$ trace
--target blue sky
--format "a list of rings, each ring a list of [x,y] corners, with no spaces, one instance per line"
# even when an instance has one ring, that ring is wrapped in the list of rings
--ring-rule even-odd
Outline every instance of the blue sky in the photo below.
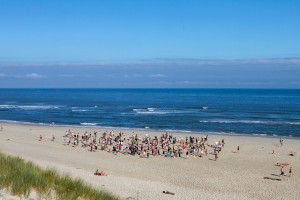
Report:
[[[29,0],[25,1],[7,0],[0,0],[0,87],[185,87],[217,87],[300,88],[300,61],[300,1],[293,0],[235,1],[208,0],[188,1],[169,1],[165,0],[155,1],[113,1],[47,1]],[[70,80],[79,80],[75,83],[70,84]]]

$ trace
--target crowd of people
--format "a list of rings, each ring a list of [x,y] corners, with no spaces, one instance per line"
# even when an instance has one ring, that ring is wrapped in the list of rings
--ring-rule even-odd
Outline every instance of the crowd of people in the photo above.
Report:
[[[161,156],[174,158],[177,157],[182,157],[187,158],[190,156],[198,157],[207,156],[209,153],[214,155],[216,161],[220,151],[225,144],[224,139],[213,144],[208,144],[208,135],[203,137],[187,136],[184,138],[180,138],[177,136],[173,136],[170,132],[163,133],[159,136],[150,136],[149,134],[139,135],[133,132],[128,137],[122,132],[116,133],[113,131],[106,131],[99,136],[97,132],[86,132],[83,134],[75,133],[74,131],[68,130],[63,137],[65,137],[64,142],[67,145],[87,147],[92,152],[100,150],[115,154],[121,153],[127,155],[138,155],[144,158],[148,158],[151,156]]]
[[[64,145],[80,146],[88,149],[92,152],[99,150],[114,154],[134,155],[138,155],[142,158],[149,158],[153,156],[160,156],[172,158],[188,158],[189,156],[198,157],[208,156],[208,154],[214,155],[216,161],[220,152],[225,144],[224,139],[210,144],[208,142],[208,135],[203,136],[205,137],[193,136],[180,137],[167,132],[163,133],[159,136],[152,136],[148,134],[143,135],[132,132],[128,137],[124,132],[115,133],[113,130],[109,132],[107,131],[99,135],[96,131],[92,132],[86,132],[83,134],[75,133],[75,131],[69,130],[65,132],[64,139]],[[276,163],[277,166],[280,166],[280,176],[284,175],[284,171],[285,163]],[[237,148],[236,154],[240,151],[240,145]],[[289,177],[292,172],[292,168],[289,169]],[[283,145],[283,141],[281,138],[280,141],[281,146]],[[55,138],[53,135],[52,142]]]

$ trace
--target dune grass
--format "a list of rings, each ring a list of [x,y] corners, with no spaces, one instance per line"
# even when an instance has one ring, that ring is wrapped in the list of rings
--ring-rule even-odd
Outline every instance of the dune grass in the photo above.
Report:
[[[67,175],[60,175],[57,171],[53,169],[49,169],[45,170],[39,167],[31,162],[26,162],[20,158],[7,155],[0,152],[0,189],[8,189],[13,195],[20,196],[28,197],[32,191],[36,191],[39,195],[41,197],[48,199],[55,199],[66,200],[73,199],[102,200],[118,199],[118,198],[107,192],[96,189],[84,182],[80,179],[74,179]]]

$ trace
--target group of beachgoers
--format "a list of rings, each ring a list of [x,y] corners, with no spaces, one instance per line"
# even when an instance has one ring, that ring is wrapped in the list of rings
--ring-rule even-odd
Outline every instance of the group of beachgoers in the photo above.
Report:
[[[188,158],[189,156],[198,157],[208,156],[208,154],[213,155],[215,162],[218,158],[221,151],[225,144],[224,139],[210,144],[208,142],[208,135],[203,136],[205,137],[193,136],[179,137],[167,132],[163,133],[159,136],[152,136],[148,134],[143,135],[132,132],[127,138],[124,132],[115,133],[113,130],[109,132],[107,130],[98,137],[98,133],[96,131],[92,132],[86,132],[83,134],[75,133],[77,132],[69,130],[65,132],[64,138],[64,145],[71,145],[74,147],[79,146],[89,148],[90,152],[94,152],[98,150],[105,151],[115,155],[119,154],[130,155],[137,155],[142,158],[149,158],[153,156],[160,156],[172,158]],[[284,168],[288,166],[288,163],[277,163],[274,165],[280,166],[280,176],[284,175]],[[241,147],[237,145],[237,149],[234,153],[239,153]],[[280,138],[280,145],[283,146],[283,140]],[[290,176],[292,172],[292,168],[290,166],[289,175]],[[291,152],[292,157],[296,152]],[[55,138],[53,135],[52,142]]]
[[[126,155],[137,155],[143,158],[149,158],[152,156],[161,156],[173,158],[188,158],[189,156],[198,157],[206,156],[209,154],[208,149],[211,148],[210,154],[214,155],[216,161],[222,148],[225,144],[224,139],[213,144],[208,144],[208,135],[203,137],[187,136],[185,138],[181,138],[174,136],[170,133],[163,133],[159,136],[150,136],[148,133],[143,136],[132,132],[128,138],[123,132],[116,133],[113,131],[105,131],[99,138],[97,132],[86,132],[83,134],[74,133],[76,132],[69,130],[65,132],[64,144],[69,145],[76,146],[80,145],[89,148],[92,153],[98,150],[106,151],[116,155],[120,153]]]
[[[278,162],[274,164],[276,165],[274,166],[279,166],[280,168],[280,176],[285,176],[285,167],[288,167],[290,164],[288,162],[284,162],[282,163]],[[283,145],[283,139],[281,138],[279,139],[280,147],[284,146]],[[290,177],[292,173],[292,168],[290,165],[289,170],[289,174],[288,176]],[[293,156],[297,153],[292,151],[288,154],[291,156]],[[274,149],[272,153],[273,155],[274,153]]]

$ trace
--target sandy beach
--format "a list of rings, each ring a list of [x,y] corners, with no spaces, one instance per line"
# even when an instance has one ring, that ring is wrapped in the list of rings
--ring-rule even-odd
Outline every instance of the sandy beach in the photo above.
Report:
[[[168,158],[161,156],[150,156],[150,158],[120,154],[116,155],[103,151],[90,152],[88,148],[84,148],[80,146],[74,147],[64,144],[64,135],[68,128],[82,134],[86,131],[96,131],[100,134],[105,131],[97,128],[54,127],[10,124],[2,123],[3,129],[0,133],[0,152],[21,157],[28,161],[32,161],[44,168],[55,168],[62,173],[68,173],[74,177],[80,177],[95,187],[107,190],[123,199],[300,199],[300,158],[300,140],[284,138],[282,148],[279,144],[279,138],[269,138],[238,136],[208,135],[208,144],[225,139],[225,145],[220,153],[217,161],[214,160],[214,156],[210,154],[204,157]],[[280,167],[274,165],[278,162],[287,162],[291,164],[285,168],[285,176],[279,177]],[[109,176],[96,176],[92,173],[97,169],[105,171]],[[134,131],[139,134],[159,135],[162,133]],[[293,169],[291,177],[287,176],[290,165]],[[176,195],[164,194],[163,191],[173,191]],[[132,130],[121,130],[127,135],[131,134]],[[178,134],[178,137],[184,137],[192,134]],[[290,151],[297,152],[295,156],[289,156]],[[263,177],[281,179],[281,181],[267,179]],[[40,133],[43,137],[43,141],[39,141]],[[234,154],[239,145],[241,150]],[[55,141],[51,141],[52,135],[55,135]],[[121,131],[114,129],[115,133]]]

